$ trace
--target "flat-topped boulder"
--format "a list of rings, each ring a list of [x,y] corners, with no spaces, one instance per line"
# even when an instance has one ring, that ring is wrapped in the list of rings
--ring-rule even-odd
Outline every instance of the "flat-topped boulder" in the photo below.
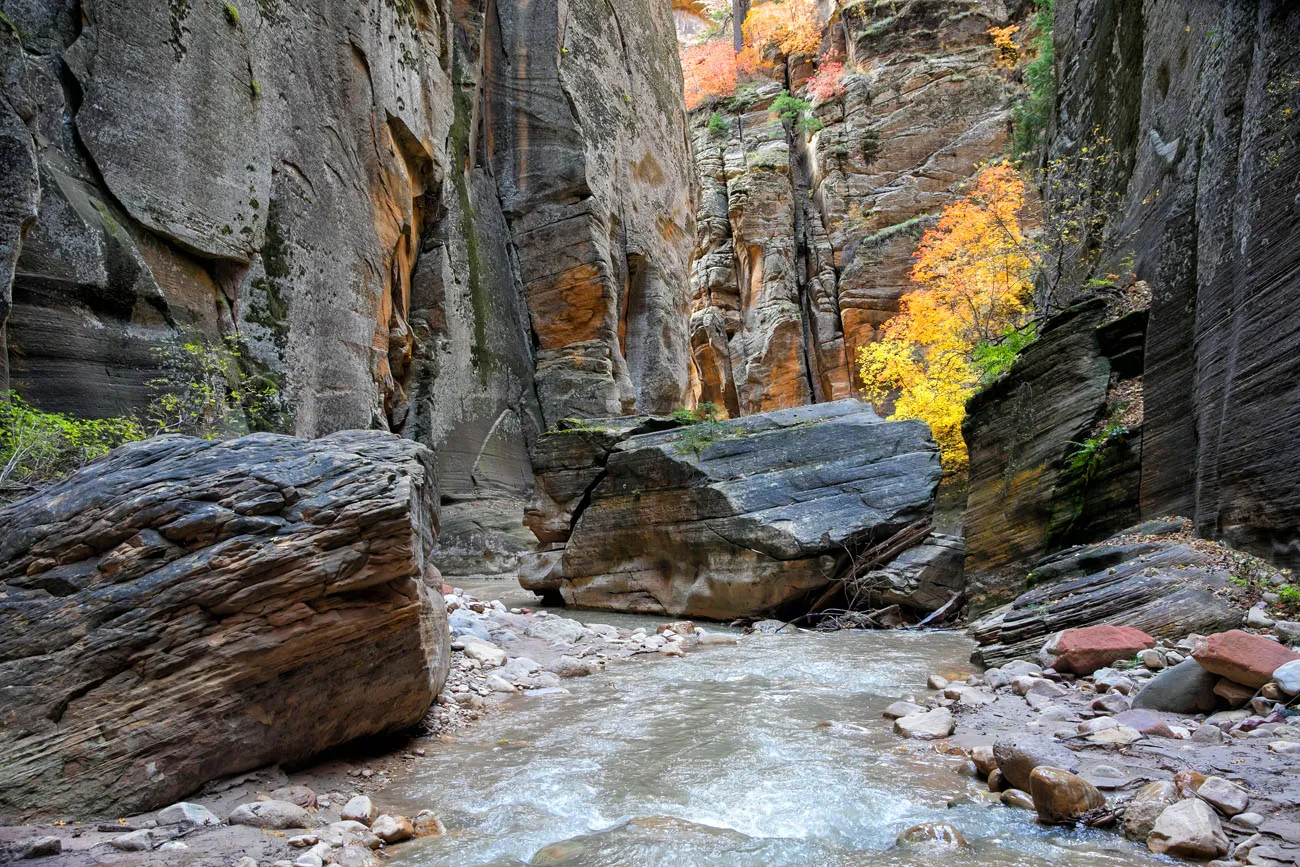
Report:
[[[923,422],[885,422],[863,403],[848,400],[627,436],[614,445],[577,508],[555,582],[565,602],[573,606],[725,619],[766,612],[825,587],[847,549],[881,540],[930,515],[940,472],[937,448]]]
[[[430,451],[415,443],[381,432],[347,432],[312,441],[262,433],[223,443],[173,436],[127,445],[44,492],[0,510],[0,746],[0,815],[8,819],[125,815],[173,804],[208,780],[272,763],[291,763],[359,737],[409,727],[421,719],[446,679],[450,647],[444,605],[433,601],[424,576],[438,526],[438,494]]]

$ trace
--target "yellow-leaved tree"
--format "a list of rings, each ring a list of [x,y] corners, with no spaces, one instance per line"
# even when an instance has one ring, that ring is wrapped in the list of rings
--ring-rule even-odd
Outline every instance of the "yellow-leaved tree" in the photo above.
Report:
[[[1021,220],[1025,207],[1025,183],[1018,171],[1006,164],[993,164],[981,171],[967,195],[944,210],[936,226],[925,233],[916,251],[912,279],[922,287],[902,296],[900,314],[884,324],[878,341],[858,350],[860,371],[867,398],[879,406],[893,398],[893,419],[921,419],[929,424],[941,450],[945,473],[960,472],[969,462],[961,430],[966,402],[986,375],[1001,373],[1031,336],[1023,327],[1031,312],[1033,260]]]

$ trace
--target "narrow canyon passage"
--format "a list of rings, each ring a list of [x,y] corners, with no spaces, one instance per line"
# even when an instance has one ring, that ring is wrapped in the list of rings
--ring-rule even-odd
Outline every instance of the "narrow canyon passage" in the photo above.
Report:
[[[1031,812],[992,805],[978,794],[987,787],[958,773],[962,761],[913,741],[904,747],[880,713],[896,696],[922,688],[929,671],[967,672],[971,643],[957,632],[852,633],[752,635],[737,646],[713,648],[670,662],[653,661],[610,668],[605,676],[565,681],[571,695],[521,696],[455,743],[433,750],[417,769],[384,792],[396,808],[434,805],[449,833],[394,849],[393,865],[419,865],[846,865],[960,864],[1073,867],[1167,863],[1112,833],[1039,826]],[[951,823],[968,838],[973,847],[943,854],[893,846],[899,832],[932,820]],[[591,615],[596,621],[612,622],[607,613]],[[616,617],[622,627],[639,618]]]

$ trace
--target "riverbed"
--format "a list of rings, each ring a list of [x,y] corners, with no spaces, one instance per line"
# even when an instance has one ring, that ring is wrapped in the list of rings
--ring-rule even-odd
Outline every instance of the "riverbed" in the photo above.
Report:
[[[391,863],[401,865],[882,865],[941,864],[1075,867],[1169,863],[1109,832],[1040,827],[1031,812],[988,803],[982,784],[960,774],[962,759],[936,754],[928,744],[896,738],[880,712],[901,694],[921,691],[930,672],[967,673],[970,642],[958,633],[840,632],[748,636],[739,646],[700,649],[678,660],[650,660],[611,667],[602,675],[564,682],[569,694],[520,695],[454,742],[438,748],[383,793],[390,808],[431,808],[444,820],[448,834],[395,847]],[[970,847],[944,855],[894,847],[899,832],[918,823],[950,822],[968,839]]]

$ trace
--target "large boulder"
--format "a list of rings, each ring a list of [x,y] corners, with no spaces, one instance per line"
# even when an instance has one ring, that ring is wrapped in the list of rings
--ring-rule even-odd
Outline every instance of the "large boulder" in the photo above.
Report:
[[[1274,671],[1289,662],[1300,660],[1300,655],[1274,640],[1265,638],[1240,630],[1231,630],[1198,640],[1193,649],[1192,657],[1206,670],[1253,689],[1258,689],[1271,680]]]
[[[1049,738],[1041,737],[1022,737],[1014,739],[998,741],[994,744],[993,751],[998,768],[1011,786],[1022,791],[1031,791],[1031,776],[1036,767],[1047,766],[1071,773],[1079,771],[1079,762],[1074,753]]]
[[[561,595],[574,606],[722,619],[755,615],[809,595],[827,584],[845,550],[884,538],[929,516],[940,473],[937,448],[921,422],[885,422],[863,403],[847,400],[626,437],[610,453],[601,478],[584,497],[563,556]]]
[[[881,606],[898,605],[925,612],[935,611],[964,591],[963,563],[965,547],[961,537],[932,533],[921,543],[906,550],[884,565],[866,573],[861,582],[862,586],[869,588],[873,602]]]
[[[1218,817],[1212,808],[1199,799],[1190,798],[1175,803],[1165,808],[1157,818],[1147,839],[1148,848],[1155,853],[1204,861],[1228,854],[1229,844]]]
[[[1082,676],[1088,675],[1119,660],[1130,659],[1140,651],[1155,647],[1155,640],[1142,631],[1131,627],[1102,625],[1064,630],[1054,636],[1044,647],[1041,653],[1043,663],[1059,671]]]
[[[1077,821],[1090,811],[1105,806],[1105,798],[1097,788],[1081,777],[1068,771],[1047,766],[1039,766],[1032,771],[1030,779],[1030,791],[1039,820],[1045,824],[1069,824]]]
[[[312,441],[262,433],[223,443],[169,436],[125,446],[49,490],[0,511],[0,711],[7,722],[0,735],[0,815],[25,818],[68,814],[117,816],[172,804],[207,780],[274,762],[294,762],[358,737],[407,727],[419,721],[446,679],[449,651],[444,605],[432,603],[423,575],[436,533],[439,498],[428,449],[380,432],[347,432]]]

